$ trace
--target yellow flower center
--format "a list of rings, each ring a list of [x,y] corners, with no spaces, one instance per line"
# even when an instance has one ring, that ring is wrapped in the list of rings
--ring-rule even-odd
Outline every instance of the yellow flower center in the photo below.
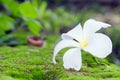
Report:
[[[88,42],[85,40],[81,40],[79,41],[83,49],[84,48],[88,46]]]

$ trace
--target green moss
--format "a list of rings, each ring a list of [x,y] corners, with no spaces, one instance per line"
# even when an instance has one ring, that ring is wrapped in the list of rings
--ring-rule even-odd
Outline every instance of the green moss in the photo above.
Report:
[[[2,79],[3,80],[87,80],[102,80],[100,79],[107,80],[119,80],[120,78],[120,68],[117,66],[111,63],[106,59],[103,59],[95,58],[89,54],[85,52],[82,52],[82,67],[80,71],[69,70],[65,70],[62,65],[63,65],[62,58],[63,55],[66,50],[66,49],[61,51],[57,56],[57,65],[53,65],[52,62],[53,49],[55,41],[56,41],[55,38],[51,38],[46,41],[48,43],[49,41],[49,45],[42,48],[29,46],[25,46],[9,47],[6,46],[0,47],[0,80]]]
[[[25,46],[20,46],[15,48],[7,47],[1,47],[0,50],[1,51],[0,54],[1,59],[0,60],[0,68],[1,74],[9,75],[10,76],[14,78],[19,78],[17,79],[21,78],[29,80],[47,80],[45,79],[55,80],[59,78],[60,78],[61,74],[63,74],[63,69],[61,64],[61,68],[60,65],[55,66],[53,65],[51,59],[52,61],[52,54],[51,49],[49,50],[45,50],[46,48],[29,47]]]

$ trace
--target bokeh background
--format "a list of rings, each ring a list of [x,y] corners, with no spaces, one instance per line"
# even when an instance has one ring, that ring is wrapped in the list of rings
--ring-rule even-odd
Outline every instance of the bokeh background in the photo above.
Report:
[[[79,23],[83,25],[86,20],[91,18],[94,19],[108,23],[112,25],[112,27],[105,29],[100,30],[100,32],[102,32],[110,37],[112,41],[113,45],[113,50],[111,54],[107,60],[112,64],[114,64],[118,66],[120,66],[120,1],[118,0],[0,0],[0,53],[0,63],[1,61],[0,65],[0,73],[1,73],[5,74],[4,79],[5,80],[10,80],[14,79],[10,77],[6,78],[6,75],[9,75],[13,77],[18,78],[21,80],[58,80],[58,78],[50,78],[46,76],[48,78],[44,78],[38,77],[40,74],[44,76],[41,72],[35,72],[33,69],[33,75],[32,73],[30,74],[34,77],[27,76],[29,77],[22,76],[24,77],[19,76],[21,75],[25,75],[21,73],[17,74],[18,73],[13,73],[14,69],[10,70],[12,71],[7,72],[10,67],[9,66],[18,70],[19,73],[18,67],[14,67],[15,63],[14,65],[10,65],[14,63],[15,62],[4,65],[4,59],[6,60],[7,59],[9,61],[5,61],[8,62],[13,59],[8,59],[7,55],[15,51],[13,50],[17,48],[18,48],[25,53],[25,51],[32,47],[34,52],[40,51],[36,49],[41,48],[40,52],[47,54],[51,54],[51,57],[52,57],[52,52],[56,43],[56,42],[60,40],[60,36],[61,34],[66,32],[74,27]],[[34,57],[35,59],[33,63],[38,62],[39,64],[39,60],[35,60],[38,58]],[[29,69],[25,72],[28,76],[30,72],[30,70]],[[86,75],[86,73],[82,73],[82,76]],[[21,62],[17,64],[25,64],[20,61]],[[19,49],[15,54],[19,53]],[[78,80],[80,79],[71,79],[72,80]],[[10,49],[11,51],[5,52]],[[50,62],[51,58],[47,61]],[[44,52],[44,51],[48,50],[48,52]],[[38,43],[43,43],[39,45]],[[20,57],[19,55],[16,57]],[[41,58],[43,58],[43,54]],[[55,72],[53,71],[53,73],[57,73]],[[53,77],[55,74],[51,76]],[[81,79],[81,80],[85,80],[83,79],[85,78]],[[12,58],[11,54],[9,57],[11,56]],[[67,80],[71,80],[69,79],[67,79]],[[37,46],[35,47],[32,46]],[[28,53],[29,55],[29,50]],[[120,78],[119,76],[118,79]]]

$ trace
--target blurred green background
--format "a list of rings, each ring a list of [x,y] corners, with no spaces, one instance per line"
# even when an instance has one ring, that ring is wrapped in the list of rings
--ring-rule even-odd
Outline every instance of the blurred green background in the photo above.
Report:
[[[32,76],[31,78],[32,74],[27,73],[28,77],[21,77],[17,75],[19,75],[23,76],[24,74],[20,73],[20,74],[10,72],[15,70],[13,69],[7,73],[5,72],[4,71],[4,67],[5,69],[5,71],[8,71],[9,68],[6,68],[5,67],[6,66],[10,66],[10,65],[14,68],[19,68],[12,65],[14,62],[9,65],[8,65],[4,65],[4,61],[3,56],[7,57],[4,53],[8,54],[4,50],[11,49],[10,53],[14,52],[13,48],[14,49],[18,48],[22,49],[20,53],[23,51],[23,53],[30,48],[32,47],[28,44],[30,44],[28,40],[30,36],[35,37],[35,40],[40,40],[37,38],[41,38],[44,42],[44,47],[33,47],[39,50],[38,48],[42,48],[43,55],[44,54],[51,54],[52,58],[52,53],[55,43],[60,39],[60,34],[66,32],[71,29],[79,23],[83,24],[87,19],[91,18],[108,23],[112,25],[112,27],[107,29],[102,30],[99,32],[102,32],[109,36],[112,40],[113,46],[113,50],[111,55],[109,56],[108,61],[117,65],[120,66],[120,1],[118,0],[0,0],[0,53],[1,51],[0,58],[0,73],[6,74],[0,78],[3,80],[15,80],[11,78],[13,77],[18,78],[18,77],[22,79],[19,80],[58,80],[58,78],[49,78],[49,76],[45,76],[48,78],[43,78],[37,76],[39,75],[43,75],[42,72],[39,74],[33,70],[33,78]],[[73,79],[75,78],[67,79],[66,78],[63,80],[85,80],[83,79]],[[5,62],[8,62],[12,60],[7,58],[5,59],[9,59]],[[7,75],[13,75],[12,77],[6,76]],[[48,52],[44,52],[47,48]],[[48,62],[48,64],[51,59],[51,58],[50,58]],[[35,62],[33,62],[34,64],[37,60],[35,59]],[[55,75],[56,74],[53,74],[52,77]],[[54,70],[53,70],[53,73],[55,73]],[[19,51],[15,54],[19,53]],[[11,56],[11,54],[8,55]],[[19,55],[15,56],[18,57],[18,56]],[[23,49],[25,48],[26,50]],[[90,80],[92,79],[91,77]]]

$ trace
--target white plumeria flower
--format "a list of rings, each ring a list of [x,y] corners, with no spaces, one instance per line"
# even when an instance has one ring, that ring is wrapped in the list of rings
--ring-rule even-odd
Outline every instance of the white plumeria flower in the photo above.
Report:
[[[79,24],[74,28],[68,32],[61,35],[62,39],[55,47],[53,57],[53,63],[56,64],[55,58],[58,52],[64,48],[71,47],[71,49],[70,49],[64,54],[63,59],[64,64],[63,65],[65,69],[74,69],[78,71],[80,70],[82,63],[81,54],[81,50],[87,51],[88,52],[94,56],[100,58],[104,58],[108,56],[112,51],[112,43],[109,37],[101,33],[95,33],[102,28],[106,28],[111,26],[111,25],[91,19],[90,19],[86,21],[83,28],[82,29],[81,24]]]

